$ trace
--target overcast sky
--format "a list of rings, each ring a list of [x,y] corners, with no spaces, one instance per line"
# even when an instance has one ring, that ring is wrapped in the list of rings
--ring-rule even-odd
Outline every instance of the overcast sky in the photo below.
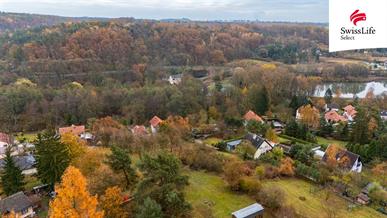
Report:
[[[0,11],[13,12],[34,13],[67,16],[117,17],[128,17],[157,19],[172,18],[187,18],[195,20],[250,20],[273,21],[328,22],[328,0],[0,0]]]

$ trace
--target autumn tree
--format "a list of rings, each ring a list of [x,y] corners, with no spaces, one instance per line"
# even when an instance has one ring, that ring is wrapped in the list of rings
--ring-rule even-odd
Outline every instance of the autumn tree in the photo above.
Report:
[[[141,161],[139,167],[144,177],[138,185],[135,196],[139,205],[144,204],[145,199],[150,198],[156,202],[161,206],[162,210],[167,217],[175,217],[182,216],[190,211],[191,206],[185,199],[183,190],[188,184],[188,176],[182,175],[180,162],[174,155],[163,153],[153,157],[147,155],[143,156]]]
[[[124,208],[122,208],[123,198],[122,192],[120,188],[116,186],[112,187],[110,187],[106,189],[104,194],[100,199],[100,204],[105,213],[105,218],[119,218],[128,217],[128,213],[126,212]]]
[[[129,187],[135,183],[136,179],[136,174],[134,169],[132,168],[131,163],[131,159],[127,150],[120,148],[116,146],[112,146],[114,147],[111,147],[112,154],[108,155],[107,158],[107,163],[112,169],[114,171],[118,173],[123,173],[125,177],[126,183],[126,187]]]
[[[249,103],[254,111],[261,115],[264,115],[269,109],[270,105],[270,101],[267,89],[265,87],[261,88],[257,87],[258,86],[254,86],[248,91],[248,95]]]
[[[246,166],[243,162],[236,160],[232,160],[227,163],[224,167],[224,173],[225,179],[229,185],[232,190],[239,190],[240,186],[240,181],[243,177],[252,174],[251,168],[250,170],[247,165]]]
[[[277,143],[279,142],[278,136],[277,135],[275,131],[271,128],[270,128],[266,131],[265,136],[265,138],[269,140],[270,141]]]
[[[57,194],[54,200],[50,202],[49,217],[52,218],[75,217],[91,217],[100,218],[104,217],[104,212],[97,210],[97,206],[98,202],[96,196],[91,196],[87,189],[87,183],[86,179],[76,167],[69,166],[64,173],[60,184],[56,186],[55,191]]]
[[[38,174],[39,179],[44,183],[49,184],[53,188],[55,183],[60,181],[61,176],[69,165],[70,161],[70,154],[67,146],[60,141],[60,136],[56,135],[54,131],[48,131],[41,133],[39,133],[35,142],[35,155]]]
[[[291,158],[287,157],[281,160],[281,164],[279,168],[279,171],[281,175],[289,176],[293,176],[295,174],[294,170],[294,162]]]
[[[69,132],[69,133],[62,134],[60,140],[63,144],[67,146],[71,160],[73,160],[81,156],[85,152],[87,145],[85,141],[80,139],[79,137]]]
[[[307,125],[308,127],[315,128],[319,127],[320,119],[320,115],[318,110],[314,107],[310,105],[307,105],[300,108],[299,107],[299,111],[301,118],[301,122]]]
[[[1,174],[1,182],[2,188],[4,192],[7,196],[16,193],[16,192],[24,190],[24,175],[22,174],[22,170],[17,166],[12,156],[11,155],[11,151],[12,153],[11,147],[7,147],[5,153],[3,170]]]

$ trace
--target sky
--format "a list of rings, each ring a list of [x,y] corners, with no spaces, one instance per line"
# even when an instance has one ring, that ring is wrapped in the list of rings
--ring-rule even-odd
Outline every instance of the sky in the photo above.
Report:
[[[272,21],[309,22],[328,22],[328,0],[0,0],[0,11],[10,12],[31,13],[45,14],[65,16],[114,17],[129,17],[155,19],[178,18],[188,18],[194,20],[249,20]]]

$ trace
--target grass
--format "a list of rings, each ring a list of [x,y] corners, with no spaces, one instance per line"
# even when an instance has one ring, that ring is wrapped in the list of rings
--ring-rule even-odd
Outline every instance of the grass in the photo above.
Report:
[[[19,134],[15,136],[18,141],[19,139],[19,141],[25,138],[27,142],[33,142],[36,138],[37,137],[37,133],[23,133]]]
[[[334,144],[339,146],[345,148],[345,146],[347,143],[348,142],[333,139],[329,139],[321,137],[318,136],[317,139],[318,144],[326,144],[324,145]]]
[[[293,179],[272,180],[270,181],[264,182],[263,186],[275,186],[279,187],[285,191],[286,202],[291,205],[301,214],[306,217],[310,217],[321,218],[328,217],[327,208],[327,203],[325,200],[327,191],[319,191],[315,189],[318,187],[311,183],[307,182],[303,180],[293,178]],[[329,199],[328,201],[332,203],[330,207],[334,209],[337,217],[364,218],[381,218],[386,216],[369,207],[364,206],[360,206],[350,211],[347,208],[351,203],[341,198],[335,194],[330,192]],[[305,197],[304,201],[300,200],[300,197]]]
[[[189,180],[190,184],[186,189],[186,194],[187,200],[191,203],[194,210],[194,217],[198,217],[200,215],[195,215],[195,208],[199,208],[201,205],[205,204],[209,205],[212,209],[214,217],[218,217],[220,218],[227,217],[231,217],[231,213],[235,211],[245,207],[255,202],[254,200],[246,195],[238,194],[234,192],[230,191],[225,182],[222,178],[214,174],[202,172],[203,171],[188,171],[187,174],[190,178]]]
[[[206,139],[205,138],[204,143],[209,145],[213,145],[217,144],[217,143],[222,141],[222,139],[213,137],[211,137]]]

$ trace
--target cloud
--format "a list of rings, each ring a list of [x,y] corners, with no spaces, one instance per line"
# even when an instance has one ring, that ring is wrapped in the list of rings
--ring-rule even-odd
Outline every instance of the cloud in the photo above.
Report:
[[[185,17],[198,20],[233,20],[237,19],[252,20],[281,21],[299,21],[326,22],[328,19],[328,0],[221,0],[171,0],[167,1],[163,0],[75,0],[71,1],[53,0],[0,0],[0,10],[5,11],[36,13],[51,14],[67,16],[93,16],[116,17],[126,17],[149,18],[159,19],[164,18],[180,18]]]

